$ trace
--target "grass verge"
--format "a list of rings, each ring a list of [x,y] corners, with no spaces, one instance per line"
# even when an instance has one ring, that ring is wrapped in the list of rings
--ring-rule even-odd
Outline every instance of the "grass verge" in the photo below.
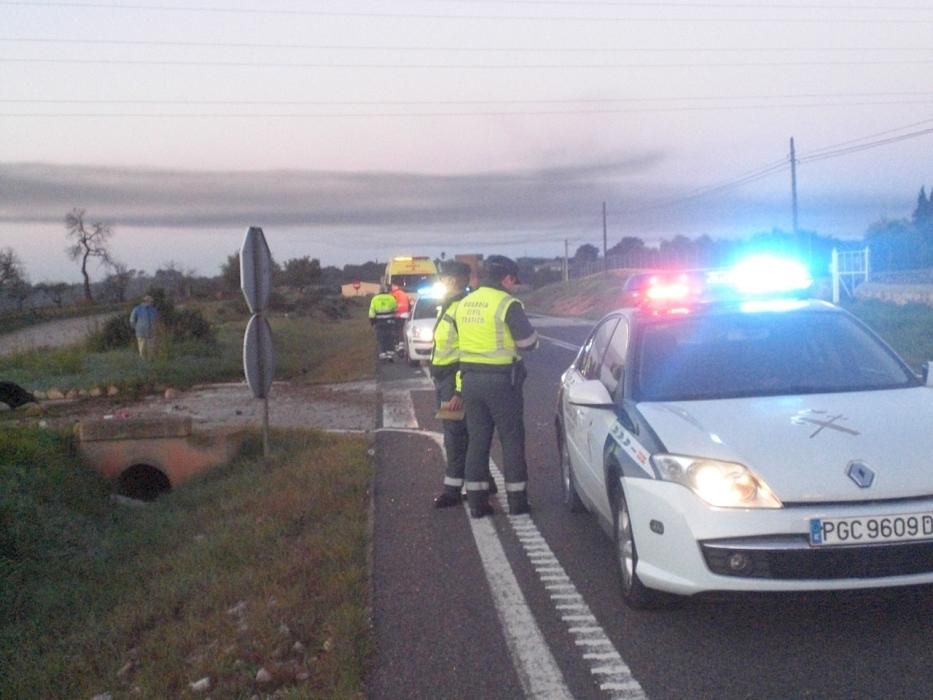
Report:
[[[137,393],[159,385],[187,388],[195,384],[239,380],[243,378],[242,344],[247,318],[237,318],[214,323],[218,343],[178,342],[162,341],[157,359],[146,363],[136,353],[135,346],[106,352],[90,352],[83,346],[25,352],[0,358],[0,377],[33,391],[57,388],[62,390],[104,388],[112,384],[125,391]],[[360,304],[352,307],[350,319],[327,320],[298,317],[272,316],[271,321],[277,358],[275,379],[313,383],[340,382],[373,377],[375,373],[373,333],[366,319],[366,309]]]
[[[70,436],[40,430],[0,431],[0,697],[90,697],[107,691],[115,697],[166,698],[193,695],[191,684],[208,677],[211,697],[248,697],[257,694],[296,698],[360,698],[364,663],[369,650],[367,631],[367,530],[370,470],[365,438],[310,432],[276,433],[277,452],[268,460],[260,459],[257,435],[248,438],[243,458],[143,507],[133,508],[111,504],[105,482],[78,462]]]

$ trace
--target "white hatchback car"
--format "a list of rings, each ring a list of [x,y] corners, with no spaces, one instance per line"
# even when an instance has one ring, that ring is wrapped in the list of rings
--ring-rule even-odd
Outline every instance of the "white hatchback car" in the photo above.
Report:
[[[664,302],[611,312],[598,322],[561,380],[556,418],[564,503],[572,512],[588,508],[613,537],[623,599],[633,608],[653,607],[686,595],[710,591],[792,591],[850,589],[933,583],[933,391],[891,349],[853,315],[825,302],[796,299],[773,299],[700,301],[659,293]]]
[[[413,366],[417,365],[422,361],[430,361],[433,344],[433,332],[441,302],[438,297],[429,295],[420,295],[415,300],[404,329],[405,347],[409,364]]]

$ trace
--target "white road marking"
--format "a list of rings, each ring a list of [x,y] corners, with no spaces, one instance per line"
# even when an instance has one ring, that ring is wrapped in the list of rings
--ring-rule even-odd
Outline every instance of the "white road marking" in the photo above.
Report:
[[[525,692],[525,697],[538,700],[573,700],[562,674],[540,629],[526,601],[509,563],[491,518],[474,519],[469,517],[468,507],[465,503],[467,514],[514,667]],[[433,439],[443,451],[443,435],[434,432],[416,431],[418,435],[425,435]],[[495,466],[491,465],[495,475],[501,483],[501,476]]]
[[[474,519],[469,517],[468,506],[464,504],[513,663],[527,698],[571,700],[572,696],[515,577],[491,518]],[[588,650],[580,656],[589,666],[591,674],[600,678],[599,688],[614,700],[647,700],[647,696],[599,624],[580,626],[579,622],[596,622],[595,618],[529,515],[508,516],[509,523],[531,563],[548,564],[537,569],[538,577],[558,611],[572,609],[581,614],[560,616],[577,647]],[[394,382],[391,389],[383,392],[383,427],[391,429],[399,429],[431,437],[443,451],[443,435],[418,429],[410,394],[411,389],[425,390],[433,387],[429,379],[419,379],[412,382]],[[503,475],[491,460],[490,471],[499,488],[496,497],[501,511],[507,511]]]
[[[383,428],[402,429],[418,429],[418,424],[411,396],[411,390],[433,390],[433,385],[429,379],[420,377],[412,380],[401,380],[392,382],[382,391],[383,411]]]

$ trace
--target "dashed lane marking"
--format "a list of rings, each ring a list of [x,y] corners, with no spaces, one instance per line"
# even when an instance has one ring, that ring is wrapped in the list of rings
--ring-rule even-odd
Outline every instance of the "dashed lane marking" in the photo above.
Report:
[[[647,700],[647,696],[579,593],[530,516],[526,515],[508,516],[508,521],[532,566],[540,565],[536,572],[558,614],[601,690],[614,700]],[[572,698],[558,666],[532,614],[506,556],[497,532],[490,518],[474,519],[469,517],[468,508],[464,504],[516,672],[528,698],[564,700]],[[391,389],[383,392],[384,410],[383,427],[431,437],[443,451],[443,437],[440,433],[418,430],[410,390],[431,388],[430,379],[419,379],[406,382],[394,382]],[[500,511],[507,512],[503,475],[495,464],[490,461],[490,472],[500,489],[496,497]],[[390,399],[390,410],[386,411],[386,397]]]

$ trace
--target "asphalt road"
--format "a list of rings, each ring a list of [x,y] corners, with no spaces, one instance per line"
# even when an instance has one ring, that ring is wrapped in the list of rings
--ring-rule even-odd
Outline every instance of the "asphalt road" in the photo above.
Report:
[[[433,417],[433,394],[423,373],[402,363],[380,367],[384,422],[377,438],[373,564],[376,653],[367,691],[370,698],[715,698],[719,699],[760,698],[932,698],[933,591],[925,588],[843,593],[694,598],[669,611],[636,612],[625,607],[618,594],[610,541],[590,514],[569,514],[562,509],[553,423],[557,381],[589,328],[538,318],[534,323],[546,340],[528,359],[529,376],[525,386],[531,518],[510,518],[500,505],[494,517],[472,522],[464,509],[432,510],[431,499],[441,485],[444,456],[434,437],[441,427]]]

